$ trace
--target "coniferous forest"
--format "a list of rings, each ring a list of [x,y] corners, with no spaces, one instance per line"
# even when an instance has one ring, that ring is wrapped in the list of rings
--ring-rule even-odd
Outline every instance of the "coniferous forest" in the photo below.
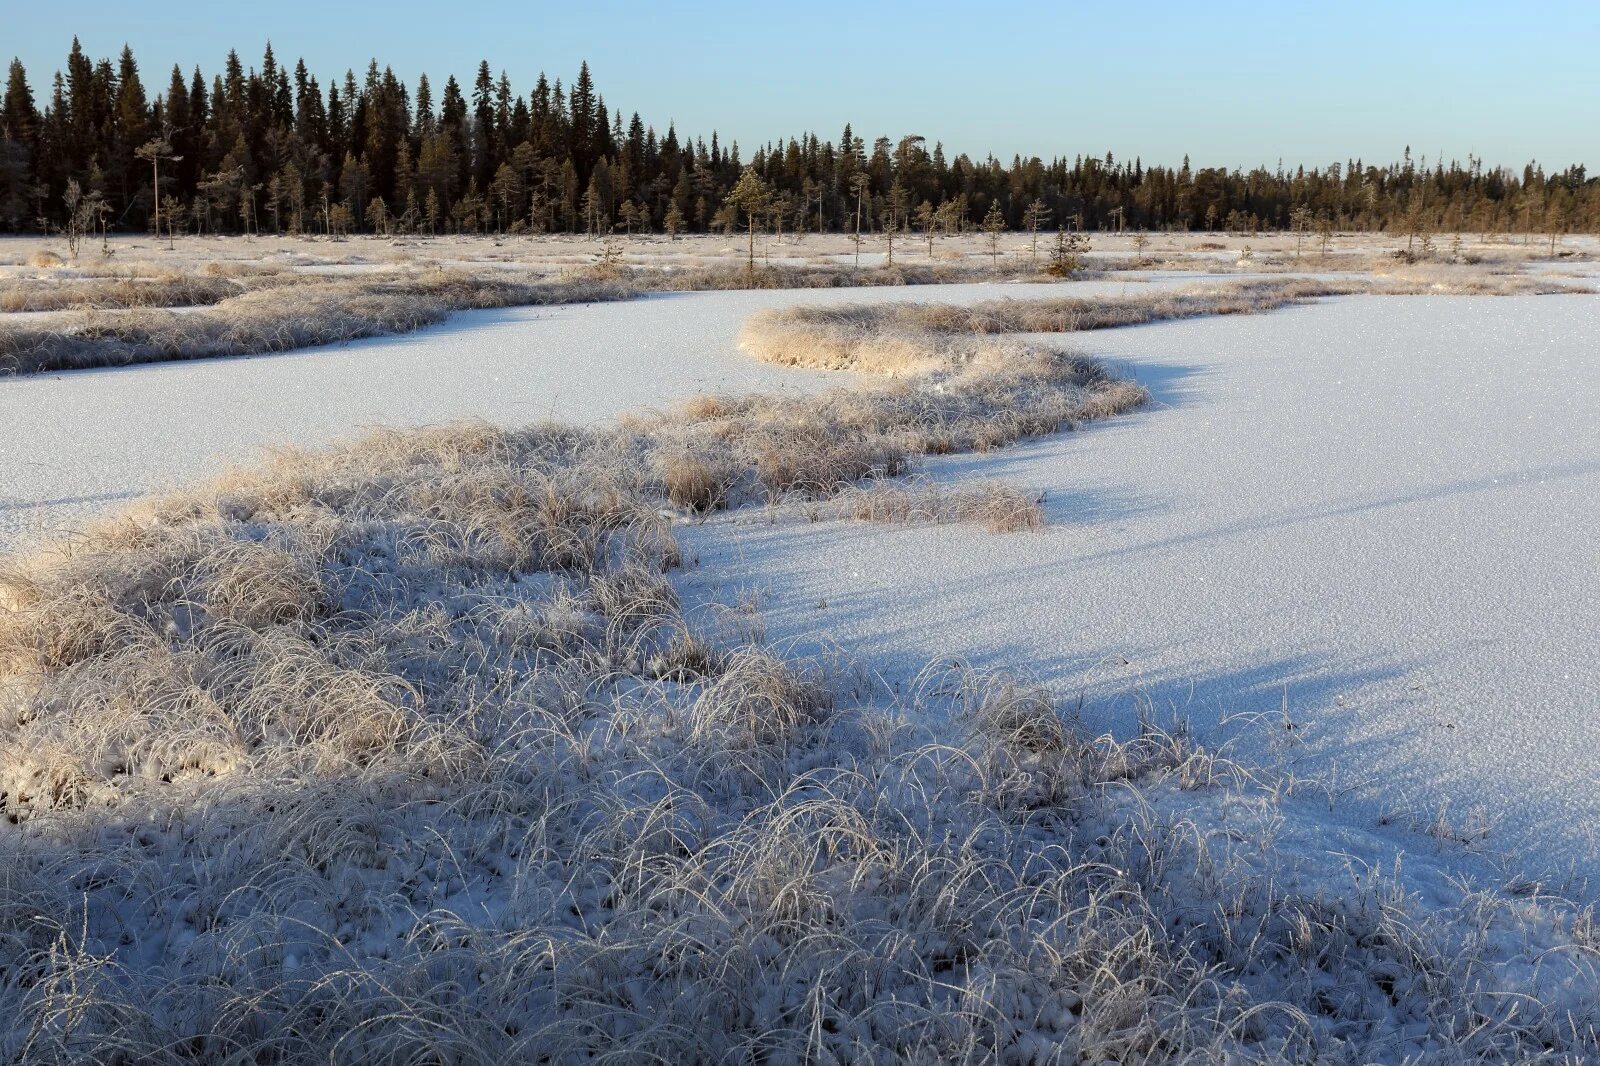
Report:
[[[608,104],[584,64],[568,86],[541,73],[525,95],[483,61],[468,88],[452,76],[438,87],[424,74],[410,87],[375,62],[323,87],[301,61],[289,68],[267,47],[258,67],[249,68],[231,51],[219,73],[174,68],[165,86],[148,85],[129,47],[115,60],[89,58],[75,39],[65,65],[45,86],[13,59],[0,112],[0,230],[50,231],[91,215],[92,225],[116,231],[343,233],[667,233],[721,231],[738,221],[730,191],[749,167],[764,180],[764,223],[779,232],[904,229],[952,232],[978,224],[997,205],[1006,225],[1104,229],[1241,230],[1329,227],[1370,230],[1553,233],[1600,230],[1600,182],[1578,165],[1548,172],[1534,162],[1518,170],[1410,156],[1379,166],[1356,159],[1318,169],[1174,167],[1088,155],[976,160],[915,135],[867,141],[847,124],[835,141],[808,132],[769,141],[742,157],[740,146],[669,127],[663,131]]]

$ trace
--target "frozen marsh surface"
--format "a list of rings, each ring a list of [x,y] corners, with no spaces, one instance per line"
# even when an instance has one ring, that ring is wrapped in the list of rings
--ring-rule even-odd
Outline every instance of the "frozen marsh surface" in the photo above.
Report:
[[[1151,388],[1155,404],[1112,423],[997,454],[937,461],[932,475],[999,477],[1045,492],[1050,525],[1038,534],[998,536],[962,526],[911,530],[742,514],[717,520],[714,535],[688,537],[702,564],[681,579],[701,593],[756,588],[773,638],[836,641],[894,680],[945,654],[1031,672],[1082,703],[1095,726],[1124,729],[1143,700],[1160,716],[1187,715],[1207,742],[1234,735],[1237,750],[1333,785],[1349,811],[1428,823],[1444,803],[1462,828],[1491,824],[1484,848],[1600,874],[1591,828],[1600,824],[1600,552],[1595,533],[1600,511],[1600,296],[1555,298],[1348,298],[1256,316],[1165,324],[1057,339],[1107,359]],[[673,294],[627,303],[466,313],[423,333],[287,354],[0,380],[0,548],[76,523],[125,499],[218,470],[272,444],[320,445],[370,425],[416,426],[475,416],[511,426],[547,418],[591,422],[697,393],[818,389],[838,377],[764,366],[737,353],[733,338],[751,310],[794,303],[980,299],[1062,293],[1061,286],[977,285],[895,289]],[[1193,275],[1071,286],[1082,293],[1198,280]]]

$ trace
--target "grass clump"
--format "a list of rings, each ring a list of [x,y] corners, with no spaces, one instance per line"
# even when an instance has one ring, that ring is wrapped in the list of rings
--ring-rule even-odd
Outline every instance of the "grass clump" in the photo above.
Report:
[[[705,689],[693,707],[690,737],[699,741],[715,734],[719,742],[737,747],[790,742],[807,726],[822,722],[829,707],[830,695],[813,669],[793,664],[763,648],[742,648],[727,657],[721,673]]]
[[[240,287],[223,279],[174,273],[158,278],[125,277],[56,281],[20,279],[0,285],[0,312],[20,312],[185,307],[215,304],[241,293]]]
[[[699,513],[709,512],[726,504],[729,491],[737,472],[726,464],[716,464],[690,454],[669,456],[664,462],[662,478],[667,498],[674,505]]]

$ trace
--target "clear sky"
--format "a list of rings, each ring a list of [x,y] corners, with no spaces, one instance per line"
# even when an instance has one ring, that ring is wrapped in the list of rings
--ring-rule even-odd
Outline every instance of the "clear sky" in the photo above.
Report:
[[[1416,156],[1481,157],[1492,163],[1600,164],[1600,0],[1409,0],[1138,2],[894,2],[818,0],[769,6],[759,0],[652,3],[611,0],[342,3],[283,0],[152,4],[112,0],[0,0],[0,58],[21,57],[41,103],[75,33],[95,58],[132,44],[150,91],[163,89],[173,62],[215,73],[230,46],[255,66],[269,37],[281,61],[303,57],[322,83],[375,57],[409,83],[425,70],[438,86],[450,72],[467,83],[483,57],[524,93],[541,69],[568,82],[586,58],[609,105],[699,135],[715,128],[744,147],[808,129],[834,140],[847,120],[864,137],[916,133],[974,155],[1105,153],[1175,164],[1187,152],[1197,165],[1320,164],[1357,155],[1373,163],[1397,159],[1408,143]]]

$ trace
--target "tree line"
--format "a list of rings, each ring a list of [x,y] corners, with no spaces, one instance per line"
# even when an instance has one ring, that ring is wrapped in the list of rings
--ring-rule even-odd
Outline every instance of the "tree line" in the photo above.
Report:
[[[976,160],[915,135],[866,141],[846,125],[836,142],[807,133],[762,144],[744,161],[737,146],[656,128],[608,107],[585,62],[569,87],[540,73],[530,93],[514,94],[509,78],[482,61],[468,90],[451,75],[438,92],[425,74],[411,87],[374,61],[323,88],[301,60],[288,68],[268,45],[259,66],[246,69],[235,50],[209,80],[197,65],[188,76],[175,65],[165,91],[151,97],[130,47],[116,60],[90,60],[76,38],[41,107],[21,60],[12,59],[0,112],[0,229],[185,233],[588,233],[806,231],[950,233],[973,229],[1159,230],[1366,229],[1408,233],[1600,231],[1600,183],[1577,164],[1550,174],[1533,162],[1519,169],[1411,158],[1381,166],[1350,160],[1319,169],[1170,167],[1091,156]]]

